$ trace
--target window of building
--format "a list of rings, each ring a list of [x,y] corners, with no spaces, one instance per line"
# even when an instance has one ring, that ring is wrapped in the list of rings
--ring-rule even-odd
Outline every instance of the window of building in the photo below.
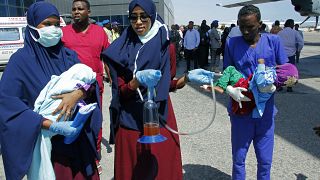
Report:
[[[129,19],[128,15],[123,15],[123,22],[124,26],[129,26],[130,22],[129,24]]]
[[[28,8],[29,6],[35,2],[35,0],[24,0],[24,7]]]
[[[99,18],[96,16],[90,16],[90,18],[96,20],[94,21],[99,22]]]
[[[21,8],[22,4],[22,1],[20,0],[8,0],[8,4],[14,6],[20,6]]]
[[[121,24],[122,26],[123,22],[123,16],[121,15],[115,15],[111,16],[111,22],[115,22],[115,21]]]
[[[104,20],[110,20],[110,16],[96,16],[98,17],[98,21],[101,22]]]
[[[9,6],[9,14],[11,17],[18,16],[24,16],[25,15],[24,10],[23,8],[17,7]]]
[[[3,17],[7,16],[8,12],[7,14],[7,9],[5,5],[0,5],[0,16]]]

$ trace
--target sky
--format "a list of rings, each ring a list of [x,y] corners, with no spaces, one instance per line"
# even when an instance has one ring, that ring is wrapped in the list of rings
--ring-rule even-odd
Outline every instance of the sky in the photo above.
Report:
[[[216,19],[220,21],[229,21],[236,20],[238,12],[240,8],[227,8],[216,6],[217,3],[226,4],[234,2],[242,2],[239,0],[171,0],[174,7],[175,23],[178,24],[187,24],[191,20],[195,22],[195,24],[201,24],[202,20],[207,20],[207,24],[209,24]],[[293,19],[296,21],[302,21],[307,17],[302,17],[299,13],[294,10],[294,6],[291,4],[291,0],[283,0],[285,1],[274,2],[263,4],[257,4],[261,12],[262,20],[274,22],[276,20],[284,21],[287,19]],[[315,20],[315,17],[313,17],[308,20]]]

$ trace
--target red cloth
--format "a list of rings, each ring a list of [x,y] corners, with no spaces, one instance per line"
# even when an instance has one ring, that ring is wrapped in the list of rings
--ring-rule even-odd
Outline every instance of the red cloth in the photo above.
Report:
[[[239,107],[239,103],[232,99],[232,112],[238,115],[247,115],[251,113],[256,106],[255,103],[254,97],[252,92],[247,89],[250,88],[249,87],[249,82],[252,78],[252,75],[251,75],[247,78],[249,79],[240,78],[236,84],[232,87],[241,87],[245,88],[249,91],[245,92],[243,92],[241,93],[252,100],[247,102],[246,101],[242,101],[241,104],[242,104],[242,108]]]
[[[170,43],[169,49],[170,59],[170,68],[171,78],[174,78],[176,75],[176,49],[174,43]]]
[[[170,57],[170,69],[171,77],[170,90],[168,91],[172,92],[176,90],[177,89],[176,85],[177,87],[177,82],[178,80],[173,78],[176,76],[176,49],[174,43],[170,43],[169,49]]]
[[[121,95],[121,99],[125,99],[124,100],[132,98],[136,92],[136,90],[132,89],[132,87],[128,84],[130,83],[125,83],[127,82],[123,79],[125,79],[122,75],[121,77],[118,77],[118,85]]]
[[[87,65],[93,69],[93,71],[97,73],[97,81],[99,85],[101,99],[102,101],[103,87],[103,66],[101,58],[100,60],[100,55],[104,49],[106,49],[109,45],[108,39],[102,27],[94,24],[90,24],[87,31],[83,33],[81,32],[76,32],[71,23],[71,25],[66,26],[62,28],[63,34],[62,41],[64,44],[64,46],[77,52],[78,57],[82,63]]]
[[[96,72],[96,78],[99,86],[100,96],[101,107],[102,107],[103,93],[104,88],[103,81],[103,63],[100,57],[100,55],[104,49],[106,49],[109,45],[108,39],[102,27],[94,24],[90,24],[86,32],[82,33],[83,32],[78,32],[74,29],[72,24],[62,27],[63,34],[62,41],[64,44],[64,46],[72,50],[76,51],[79,59],[82,63],[92,68],[93,71]],[[102,133],[102,129],[101,129],[98,136],[97,143],[97,149],[100,154],[101,149]]]
[[[141,144],[136,141],[142,136],[142,132],[127,129],[120,127],[116,133],[115,154],[115,173],[114,177],[118,180],[132,179],[143,180],[148,179],[171,180],[182,180],[183,177],[182,172],[182,165],[180,145],[179,140],[179,136],[170,132],[165,128],[160,128],[160,133],[164,136],[168,138],[166,141],[160,143],[150,144]],[[168,104],[168,118],[167,122],[170,127],[177,130],[177,126],[176,121],[171,102],[169,97]]]

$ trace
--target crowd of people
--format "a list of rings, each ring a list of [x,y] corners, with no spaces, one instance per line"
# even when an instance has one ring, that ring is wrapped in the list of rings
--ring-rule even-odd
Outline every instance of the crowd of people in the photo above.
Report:
[[[102,171],[100,163],[102,132],[110,131],[110,144],[115,144],[114,179],[183,179],[182,168],[181,149],[178,135],[161,126],[158,131],[169,139],[161,143],[147,144],[136,142],[144,134],[143,117],[143,107],[148,95],[148,89],[154,88],[157,93],[153,100],[157,103],[160,121],[177,130],[174,108],[170,99],[170,92],[183,88],[187,83],[210,84],[214,79],[214,74],[223,73],[225,84],[223,91],[231,97],[228,109],[231,124],[232,166],[232,179],[245,179],[245,161],[247,152],[252,142],[255,149],[257,161],[257,180],[270,179],[274,140],[274,122],[276,111],[274,100],[275,85],[279,84],[278,91],[283,86],[287,86],[290,93],[298,78],[298,73],[294,65],[298,61],[303,44],[303,37],[292,19],[287,20],[282,30],[277,21],[269,34],[263,25],[259,8],[252,5],[245,6],[239,10],[237,26],[219,28],[219,20],[213,20],[209,27],[204,19],[199,29],[195,29],[193,20],[189,22],[187,27],[172,24],[170,32],[157,12],[155,4],[152,0],[132,0],[129,4],[129,27],[120,32],[118,23],[106,20],[99,24],[90,23],[90,3],[86,0],[72,0],[72,11],[73,23],[60,29],[59,13],[55,6],[46,2],[37,2],[28,7],[25,46],[13,54],[3,74],[0,84],[0,108],[2,112],[0,119],[0,142],[5,171],[7,179],[21,179],[25,176],[37,179],[100,179],[99,175]],[[58,115],[58,119],[50,119],[35,111],[35,101],[52,77],[58,77],[78,63],[91,68],[94,73],[95,81],[84,85],[74,84],[74,91],[56,93],[50,98],[62,100],[52,113]],[[103,78],[105,72],[112,87],[112,97],[109,109],[110,115],[110,130],[102,130]],[[52,146],[50,159],[36,159],[32,156],[37,149],[36,142],[41,136],[44,129],[56,134],[51,139]],[[72,122],[81,106],[95,102],[97,106],[83,124],[75,126]],[[256,84],[252,88],[251,83],[247,87],[233,85],[226,71],[231,68],[240,78],[248,83],[251,77]],[[176,75],[176,62],[186,60],[185,74],[177,79]],[[36,169],[29,168],[34,161],[50,161],[53,166]],[[253,116],[253,108],[249,109],[245,104],[249,101],[257,108],[260,116]],[[279,79],[263,76],[268,68],[272,69],[271,74],[277,72]],[[69,145],[64,142],[65,137],[77,139]],[[53,177],[46,174],[48,169],[53,169]],[[245,111],[234,111],[234,104]],[[261,93],[267,93],[267,98],[260,98]],[[252,96],[248,96],[247,91],[253,91]],[[318,134],[320,128],[315,128]],[[81,70],[75,73],[83,73]]]
[[[226,41],[232,37],[239,36],[243,36],[237,24],[230,24],[230,28],[223,24],[220,25],[218,20],[213,20],[210,25],[210,27],[206,24],[206,20],[203,20],[200,26],[195,29],[193,20],[187,26],[175,24],[171,25],[170,37],[170,41],[174,44],[177,51],[176,55],[178,59],[181,59],[181,54],[184,54],[184,57],[187,62],[187,66],[186,70],[190,70],[190,61],[194,61],[194,70],[198,67],[220,73],[223,69],[220,65],[223,58]],[[262,22],[259,28],[259,34],[263,33],[278,34],[283,42],[291,64],[299,63],[300,53],[303,47],[303,31],[299,30],[299,24],[294,24],[294,20],[288,19],[285,23],[283,29],[280,25],[280,21],[276,20],[273,24],[271,29],[268,29],[267,25]],[[290,31],[292,33],[288,36],[286,31]],[[194,50],[192,54],[190,50]]]

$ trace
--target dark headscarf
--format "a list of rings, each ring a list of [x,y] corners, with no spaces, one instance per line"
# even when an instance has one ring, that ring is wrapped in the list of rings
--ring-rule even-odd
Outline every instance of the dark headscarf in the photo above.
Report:
[[[151,24],[153,25],[155,21],[157,14],[156,7],[154,3],[153,4],[152,0],[134,0],[130,2],[129,7],[129,14],[130,16],[133,10],[136,6],[139,6],[150,16],[151,20]]]
[[[5,171],[6,175],[6,179],[14,180],[21,179],[26,175],[31,163],[34,146],[40,133],[43,117],[33,111],[34,107],[34,103],[40,92],[50,80],[52,75],[58,75],[67,70],[73,65],[79,62],[76,55],[73,51],[67,49],[60,43],[53,47],[46,48],[32,39],[30,32],[37,36],[37,32],[27,26],[25,33],[24,47],[20,49],[12,55],[0,81],[0,136],[1,148]],[[59,12],[52,4],[44,2],[37,2],[30,6],[27,13],[27,23],[35,27],[45,19],[51,16],[59,17]]]
[[[65,59],[65,50],[61,42],[61,40],[56,46],[46,48],[37,42],[34,41],[30,34],[31,32],[36,38],[40,38],[38,32],[34,30],[27,26],[25,30],[25,35],[24,46],[28,53],[34,57],[42,67],[44,73],[50,78],[52,74],[57,74],[64,71],[66,65],[64,61],[60,62],[59,59],[61,60]],[[44,2],[39,2],[32,4],[29,8],[27,12],[27,23],[33,27],[37,27],[42,21],[51,16],[55,16],[55,17],[59,18],[59,13],[56,7],[50,3]]]
[[[37,2],[39,3],[35,3],[30,6],[27,13],[27,20],[28,24],[33,26],[35,27],[38,25],[44,20],[50,16],[54,16],[59,18],[59,13],[56,7],[52,5],[46,5],[49,4],[50,3],[42,2]],[[44,10],[43,7],[45,6],[46,6]]]
[[[205,20],[203,20],[200,27],[200,33],[202,33],[206,34],[210,29],[211,28],[207,25]]]
[[[127,84],[132,79],[133,75],[135,58],[139,50],[139,56],[137,60],[137,71],[148,69],[156,69],[162,71],[162,77],[157,86],[156,87],[157,95],[155,99],[159,106],[159,114],[161,119],[166,120],[167,114],[167,101],[169,93],[170,77],[170,66],[168,33],[166,27],[162,26],[154,37],[143,45],[138,36],[134,31],[130,25],[115,42],[113,42],[103,53],[105,62],[108,63],[110,69],[113,82],[112,89],[112,99],[110,107],[110,114],[112,122],[111,125],[111,135],[110,141],[113,143],[114,128],[118,127],[119,123],[128,128],[142,131],[143,119],[142,120],[143,103],[136,92],[136,96],[128,100],[123,101],[119,95],[118,82],[118,76],[124,79]],[[163,24],[163,20],[157,15],[155,6],[152,0],[133,0],[129,5],[129,13],[131,13],[136,6],[140,6],[151,18],[152,26],[154,25],[156,19]],[[145,97],[146,94],[146,89],[142,87],[139,87]]]

